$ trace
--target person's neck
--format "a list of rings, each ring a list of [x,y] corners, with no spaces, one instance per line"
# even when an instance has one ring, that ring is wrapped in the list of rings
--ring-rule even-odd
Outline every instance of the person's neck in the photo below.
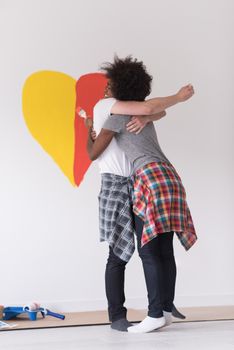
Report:
[[[111,94],[107,94],[103,97],[106,98],[110,98],[114,96]]]

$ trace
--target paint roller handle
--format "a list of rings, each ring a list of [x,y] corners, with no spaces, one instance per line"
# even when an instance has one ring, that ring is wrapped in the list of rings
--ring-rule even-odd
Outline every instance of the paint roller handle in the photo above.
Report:
[[[50,316],[58,318],[64,320],[65,318],[65,316],[64,315],[53,312],[47,309],[45,309],[45,314]]]

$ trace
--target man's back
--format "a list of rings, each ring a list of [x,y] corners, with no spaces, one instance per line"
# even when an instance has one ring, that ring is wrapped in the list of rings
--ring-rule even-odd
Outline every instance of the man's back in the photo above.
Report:
[[[116,132],[116,140],[119,146],[126,154],[128,158],[133,164],[134,172],[138,169],[151,162],[156,162],[160,161],[169,162],[168,160],[162,151],[159,144],[155,128],[153,122],[149,122],[143,129],[139,134],[131,133],[126,130],[126,125],[132,117],[128,116],[113,115],[108,117],[103,126],[104,130],[105,129],[111,130]]]

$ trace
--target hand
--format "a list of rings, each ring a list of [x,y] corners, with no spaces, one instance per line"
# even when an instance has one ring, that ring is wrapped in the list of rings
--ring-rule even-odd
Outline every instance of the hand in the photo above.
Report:
[[[96,133],[97,132],[92,129],[91,133],[90,131],[90,136],[93,142],[94,140],[95,142],[96,137],[97,137]]]
[[[93,128],[93,118],[92,120],[89,116],[87,119],[86,117],[84,121],[86,128],[90,129]]]
[[[185,86],[180,89],[176,95],[177,95],[179,102],[183,102],[187,100],[192,97],[194,93],[194,89],[192,85],[190,84],[186,86]]]
[[[127,131],[132,132],[136,133],[134,134],[139,134],[148,122],[149,121],[147,117],[148,116],[133,116],[131,119],[131,120],[126,126]]]

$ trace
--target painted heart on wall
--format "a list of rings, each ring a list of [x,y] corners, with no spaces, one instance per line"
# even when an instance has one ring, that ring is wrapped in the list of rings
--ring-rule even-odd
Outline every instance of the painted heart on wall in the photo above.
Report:
[[[98,101],[104,97],[104,92],[107,82],[105,75],[101,73],[91,73],[81,76],[77,81],[69,75],[60,72],[52,71],[39,71],[29,76],[25,82],[23,89],[22,100],[22,106],[24,118],[27,126],[32,135],[42,147],[52,158],[74,186],[79,186],[85,175],[91,163],[86,150],[87,136],[87,130],[84,124],[84,119],[79,116],[76,112],[78,106],[85,110],[88,116],[93,118],[93,108]]]

